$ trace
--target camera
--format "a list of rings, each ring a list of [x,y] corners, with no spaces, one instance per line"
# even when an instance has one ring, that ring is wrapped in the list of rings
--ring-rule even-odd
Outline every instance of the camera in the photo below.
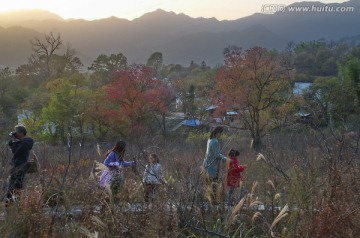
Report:
[[[12,138],[16,138],[16,136],[17,132],[15,131],[13,131],[9,133],[9,136]]]

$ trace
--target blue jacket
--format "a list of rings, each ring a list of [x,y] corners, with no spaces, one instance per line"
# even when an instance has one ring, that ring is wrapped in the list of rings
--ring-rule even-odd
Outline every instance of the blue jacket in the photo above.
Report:
[[[217,178],[218,176],[220,165],[220,161],[226,161],[226,156],[222,155],[220,150],[220,146],[218,141],[216,138],[212,138],[207,141],[207,147],[206,154],[205,156],[203,165],[208,175],[211,179]]]
[[[116,155],[116,154],[113,150],[112,153],[111,151],[105,160],[104,163],[107,167],[111,168],[115,168],[119,166],[126,167],[132,166],[135,165],[135,162],[131,161],[132,162],[125,161],[120,157]]]

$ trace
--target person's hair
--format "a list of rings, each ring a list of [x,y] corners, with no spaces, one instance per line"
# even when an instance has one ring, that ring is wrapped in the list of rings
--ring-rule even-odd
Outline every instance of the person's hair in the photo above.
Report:
[[[111,153],[112,151],[120,155],[121,155],[122,158],[125,153],[126,143],[125,141],[117,141],[113,148],[111,148],[109,152],[108,151],[107,155]]]
[[[240,152],[239,151],[234,149],[230,149],[228,153],[228,156],[231,157],[236,157],[240,155]]]
[[[15,129],[18,133],[23,133],[24,136],[26,136],[27,132],[26,127],[22,125],[17,125],[16,124]]]
[[[158,158],[157,154],[153,153],[149,155],[151,156],[149,157],[153,157],[155,159],[155,163],[159,163],[159,156]]]
[[[210,139],[212,139],[216,137],[216,135],[223,132],[223,128],[222,126],[218,126],[216,127],[211,131],[210,135]]]

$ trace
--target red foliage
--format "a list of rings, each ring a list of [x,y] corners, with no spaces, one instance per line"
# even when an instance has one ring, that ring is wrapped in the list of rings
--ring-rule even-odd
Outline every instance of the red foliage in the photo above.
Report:
[[[108,115],[115,122],[127,123],[130,129],[136,131],[142,131],[146,126],[146,121],[155,114],[166,113],[168,109],[166,102],[170,100],[170,95],[169,91],[164,83],[151,77],[152,73],[151,68],[141,65],[135,64],[126,69],[114,72],[114,81],[109,85],[105,87],[106,96],[107,100],[111,103],[106,110]]]

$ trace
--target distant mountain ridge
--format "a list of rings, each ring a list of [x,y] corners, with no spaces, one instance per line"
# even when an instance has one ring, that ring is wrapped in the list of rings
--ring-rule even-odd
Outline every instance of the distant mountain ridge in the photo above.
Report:
[[[219,21],[214,18],[193,18],[181,13],[167,12],[161,9],[148,13],[131,21],[114,17],[90,21],[78,19],[65,20],[55,14],[47,12],[37,12],[40,18],[34,18],[34,11],[28,14],[24,13],[22,18],[11,17],[11,13],[7,13],[5,22],[4,13],[0,15],[0,54],[0,65],[17,66],[25,62],[31,51],[30,40],[49,32],[60,33],[64,42],[69,42],[78,53],[85,66],[89,66],[96,57],[101,54],[122,53],[127,56],[129,63],[133,62],[144,63],[153,52],[158,51],[162,52],[166,63],[176,63],[187,65],[193,60],[199,63],[204,61],[209,65],[221,64],[223,60],[222,51],[227,45],[237,45],[244,48],[248,48],[257,45],[269,48],[283,49],[289,41],[299,42],[324,38],[329,40],[352,39],[356,44],[360,30],[357,26],[360,24],[360,0],[351,0],[340,4],[325,4],[318,2],[301,2],[293,4],[287,7],[326,6],[334,6],[338,7],[353,6],[355,11],[344,13],[308,12],[278,12],[274,14],[267,14],[257,13],[250,16],[230,21]],[[16,36],[16,41],[13,33],[19,31]],[[23,28],[14,28],[15,25]]]
[[[0,13],[0,23],[4,26],[9,26],[26,21],[34,20],[38,21],[51,19],[61,21],[65,20],[64,19],[57,15],[48,11],[35,9],[31,9],[33,10],[19,10]]]

